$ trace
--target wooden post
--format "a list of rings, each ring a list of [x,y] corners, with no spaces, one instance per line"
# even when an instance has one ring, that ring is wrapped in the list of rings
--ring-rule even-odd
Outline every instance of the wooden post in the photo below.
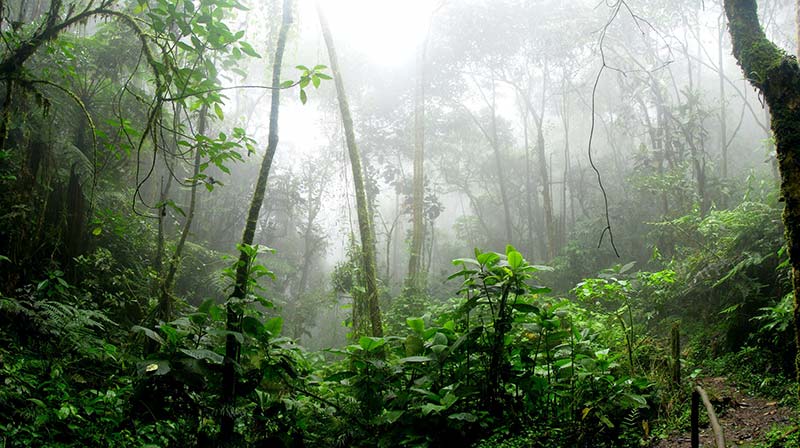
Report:
[[[691,448],[699,448],[699,400],[700,402],[699,394],[696,389],[692,389],[691,406]]]
[[[681,380],[681,363],[680,358],[681,354],[680,339],[679,322],[675,322],[672,327],[671,334],[672,360],[673,360],[672,371],[672,380],[674,385],[679,387]]]

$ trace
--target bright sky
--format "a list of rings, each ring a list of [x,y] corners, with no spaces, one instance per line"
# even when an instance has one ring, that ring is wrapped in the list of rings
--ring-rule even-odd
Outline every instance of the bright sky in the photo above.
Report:
[[[385,65],[398,65],[413,57],[417,45],[424,37],[435,1],[431,0],[320,0],[330,23],[332,35],[337,42],[347,42],[348,49],[362,53],[378,64]],[[313,7],[313,1],[307,1],[308,5]]]

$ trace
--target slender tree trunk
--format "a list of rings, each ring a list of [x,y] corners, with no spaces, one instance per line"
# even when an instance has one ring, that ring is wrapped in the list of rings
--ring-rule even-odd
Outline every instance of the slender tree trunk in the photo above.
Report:
[[[227,304],[226,330],[230,332],[226,337],[226,351],[223,368],[223,380],[220,441],[220,446],[229,446],[234,434],[236,391],[236,366],[239,358],[240,346],[234,334],[241,332],[242,305],[241,301],[246,297],[248,282],[250,260],[246,252],[242,250],[236,268],[234,290]],[[281,67],[289,29],[292,22],[292,0],[284,0],[282,22],[276,47],[273,67],[268,146],[259,172],[242,238],[242,245],[252,245],[260,211],[264,198],[267,181],[278,142],[278,124],[280,99]]]
[[[314,237],[313,232],[313,228],[320,211],[325,178],[319,180],[317,194],[315,197],[313,189],[314,181],[310,173],[307,178],[309,186],[308,209],[306,219],[306,228],[304,234],[304,251],[301,275],[298,288],[298,294],[302,295],[307,290],[308,279],[310,268],[312,263],[311,258],[318,250],[318,245],[319,240]]]
[[[546,156],[542,117],[537,120],[537,140],[536,144],[539,166],[539,176],[542,186],[543,205],[545,221],[545,228],[547,236],[547,260],[552,260],[555,256],[555,225],[553,215],[553,210],[552,191],[548,169],[547,156]]]
[[[754,86],[761,91],[770,110],[772,129],[775,137],[777,157],[781,179],[780,191],[784,202],[783,218],[790,262],[792,267],[794,302],[793,314],[795,326],[796,357],[795,362],[798,382],[800,386],[800,151],[800,69],[795,58],[788,56],[766,37],[759,22],[755,0],[725,0],[724,5],[728,20],[734,54],[745,75]]]
[[[503,207],[506,237],[506,244],[513,244],[513,233],[509,199],[507,189],[505,178],[506,178],[502,162],[502,158],[499,145],[499,141],[497,129],[496,106],[496,97],[495,80],[492,79],[491,117],[491,142],[494,154]]]
[[[412,218],[413,226],[411,247],[406,284],[408,291],[412,296],[424,290],[423,278],[420,274],[423,240],[424,242],[424,172],[423,168],[424,158],[424,131],[425,109],[425,94],[424,90],[425,76],[424,68],[427,39],[422,42],[418,51],[416,88],[414,100],[415,106],[415,145],[413,171],[413,195]]]
[[[518,85],[511,83],[523,99],[528,112],[532,115],[537,129],[536,149],[539,168],[539,182],[542,186],[542,206],[544,213],[544,223],[546,235],[545,242],[545,251],[546,261],[552,260],[555,256],[556,249],[555,244],[555,238],[556,234],[553,209],[552,190],[548,168],[548,162],[545,147],[545,143],[543,125],[547,86],[547,65],[545,64],[543,75],[542,96],[541,106],[540,112],[536,110],[527,94],[528,91],[523,91]]]
[[[726,26],[724,13],[720,19],[720,23],[718,45],[718,64],[720,107],[720,149],[722,160],[722,165],[721,170],[723,179],[727,179],[728,175],[728,151],[726,106],[725,79],[723,51],[724,47],[724,37]]]
[[[168,270],[160,288],[160,296],[156,318],[167,322],[171,321],[174,309],[174,305],[172,295],[172,289],[184,246],[191,228],[192,223],[195,213],[196,203],[197,177],[200,171],[201,159],[201,152],[199,147],[195,149],[195,155],[193,168],[192,183],[190,190],[190,199],[183,228],[178,242],[169,264]],[[206,133],[207,106],[204,105],[201,109],[199,115],[198,134],[202,135]],[[163,217],[160,217],[159,223],[161,224]]]
[[[356,144],[352,117],[346,95],[336,52],[330,29],[319,2],[316,3],[317,9],[324,38],[327,48],[332,72],[335,82],[340,110],[342,117],[349,157],[351,165],[356,197],[357,215],[361,240],[361,250],[363,274],[365,285],[365,296],[362,304],[354,303],[353,310],[353,332],[356,337],[369,333],[373,337],[381,337],[383,333],[376,275],[376,263],[374,233],[371,214],[365,187],[364,172],[359,151]],[[366,311],[371,329],[367,332],[367,325],[364,321],[367,316],[362,315],[362,311]]]
[[[543,187],[543,205],[545,217],[545,224],[547,235],[547,257],[548,261],[553,259],[556,254],[556,235],[554,215],[551,178],[546,157],[543,127],[543,122],[545,114],[545,104],[547,96],[548,66],[547,61],[545,58],[542,76],[542,100],[540,106],[540,114],[537,119],[537,149],[539,154],[540,176]]]
[[[795,45],[796,43],[795,56],[800,58],[800,0],[797,0],[795,6],[795,25],[796,29],[795,30],[796,34],[795,36],[796,40]]]
[[[534,190],[533,184],[530,151],[528,120],[528,114],[527,107],[523,106],[523,133],[524,139],[525,161],[526,202],[526,209],[527,221],[526,225],[527,235],[527,243],[531,252],[534,250],[534,227],[535,223],[534,212],[532,201],[537,194]]]
[[[566,243],[567,225],[567,193],[570,163],[570,143],[569,139],[570,131],[569,127],[570,123],[569,118],[569,101],[567,95],[567,72],[565,68],[562,89],[562,98],[563,102],[562,113],[562,121],[564,129],[564,163],[562,179],[561,203],[561,229],[559,237],[559,244],[562,245]]]
[[[167,214],[166,207],[166,202],[169,189],[171,184],[172,176],[168,176],[167,185],[165,185],[163,174],[160,181],[158,204],[159,202],[158,213],[158,221],[157,238],[156,253],[154,259],[154,268],[156,273],[161,274],[165,241],[164,228],[164,222]],[[158,288],[154,285],[154,292]]]

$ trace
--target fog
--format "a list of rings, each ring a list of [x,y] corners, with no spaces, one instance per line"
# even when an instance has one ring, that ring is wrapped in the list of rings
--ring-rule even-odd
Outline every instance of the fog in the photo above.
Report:
[[[432,201],[423,250],[428,289],[445,298],[458,286],[445,283],[451,259],[471,254],[473,248],[502,251],[506,244],[514,244],[530,259],[544,265],[566,250],[593,251],[593,263],[570,275],[576,280],[617,261],[646,263],[655,247],[643,245],[639,237],[649,223],[667,220],[699,208],[723,208],[742,192],[733,187],[749,176],[770,179],[771,167],[767,112],[735,64],[718,3],[633,2],[618,10],[593,2],[440,2],[343,1],[324,3],[339,53],[342,75],[353,110],[357,142],[362,152],[374,214],[378,267],[386,294],[400,293],[406,273],[411,230],[411,185],[414,143],[414,92],[420,52],[425,44],[425,194]],[[292,302],[298,278],[296,263],[312,264],[313,283],[326,290],[333,267],[344,262],[351,244],[359,240],[353,189],[334,84],[326,80],[302,105],[296,91],[286,90],[281,103],[280,140],[255,241],[278,250],[264,261],[284,269],[266,288]],[[219,177],[225,185],[207,194],[211,208],[240,207],[240,218],[223,228],[201,212],[195,233],[220,251],[228,251],[236,241],[264,145],[242,163],[233,165],[231,175]],[[275,2],[267,8],[242,12],[231,22],[244,24],[247,38],[263,58],[247,61],[247,78],[231,74],[226,84],[269,85],[274,39],[278,16],[263,13],[280,7]],[[296,65],[329,65],[313,2],[299,2],[285,60],[283,79],[297,78]],[[269,94],[244,88],[227,95],[224,106],[226,122],[213,124],[222,130],[229,123],[240,123],[259,143],[268,140]],[[306,182],[323,175],[320,212],[312,224],[320,245],[311,260],[303,260],[299,238]],[[785,43],[791,41],[792,27],[779,3],[771,2],[762,9],[770,36]],[[604,201],[587,156],[594,102],[593,158],[605,187],[616,249],[607,234],[597,248],[605,227]],[[541,126],[554,230],[552,243],[548,243],[537,133]],[[698,197],[698,169],[702,170],[707,198]],[[508,239],[502,201],[508,201],[511,235]],[[492,155],[492,132],[496,132],[499,161]],[[722,117],[727,158],[723,169]],[[525,100],[535,109],[526,111]]]
[[[375,237],[377,271],[385,304],[405,290],[411,248],[415,134],[422,125],[424,192],[421,263],[426,293],[443,300],[455,293],[459,285],[447,281],[453,259],[470,255],[475,247],[500,252],[511,243],[533,263],[558,265],[565,269],[553,280],[560,289],[615,263],[650,263],[654,251],[672,255],[672,243],[644,238],[661,224],[683,216],[734,207],[742,197],[776,182],[768,112],[735,63],[720,2],[666,1],[609,2],[579,1],[447,1],[333,0],[322,2],[339,55],[341,74],[352,111],[356,141],[362,156]],[[280,80],[298,81],[303,72],[295,66],[325,66],[320,86],[306,85],[302,95],[296,83],[281,92],[278,144],[253,242],[277,250],[262,260],[277,276],[262,283],[280,313],[292,324],[291,336],[300,337],[322,324],[312,321],[347,302],[348,292],[331,290],[331,272],[354,258],[353,245],[360,241],[353,181],[337,94],[314,2],[295,3]],[[222,20],[232,30],[238,30],[260,57],[243,57],[235,62],[216,61],[221,98],[204,134],[214,136],[240,126],[252,141],[254,152],[240,151],[242,161],[225,160],[221,169],[209,158],[188,242],[210,252],[198,257],[194,267],[202,282],[184,273],[177,286],[195,302],[208,295],[222,296],[224,283],[217,278],[221,255],[235,253],[269,135],[272,64],[281,17],[281,3],[274,0],[233,10]],[[161,225],[167,242],[179,237],[190,198],[191,159],[164,157],[147,144],[121,156],[98,172],[100,182],[115,183],[149,227]],[[759,6],[768,36],[789,50],[795,47],[789,1],[769,1]],[[106,21],[93,21],[70,31],[78,43],[103,31]],[[133,70],[120,66],[144,92],[153,91],[140,65]],[[23,3],[19,15],[34,18],[43,6]],[[162,196],[176,206],[165,208],[163,222],[155,220]],[[421,102],[425,120],[415,125],[415,94]],[[86,105],[90,112],[103,114],[101,103]]]

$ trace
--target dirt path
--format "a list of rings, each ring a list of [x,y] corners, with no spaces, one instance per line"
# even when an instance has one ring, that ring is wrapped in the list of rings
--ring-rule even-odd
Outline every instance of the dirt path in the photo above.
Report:
[[[783,426],[788,430],[792,429],[792,411],[788,408],[779,406],[777,402],[745,394],[724,377],[702,379],[699,383],[707,391],[719,418],[728,447],[749,447],[762,440],[764,436],[774,426]],[[687,448],[691,446],[690,433],[678,434],[673,435],[654,446],[658,448]],[[711,427],[701,428],[700,439],[700,446],[708,448],[715,447]],[[706,411],[701,404],[701,415]]]

